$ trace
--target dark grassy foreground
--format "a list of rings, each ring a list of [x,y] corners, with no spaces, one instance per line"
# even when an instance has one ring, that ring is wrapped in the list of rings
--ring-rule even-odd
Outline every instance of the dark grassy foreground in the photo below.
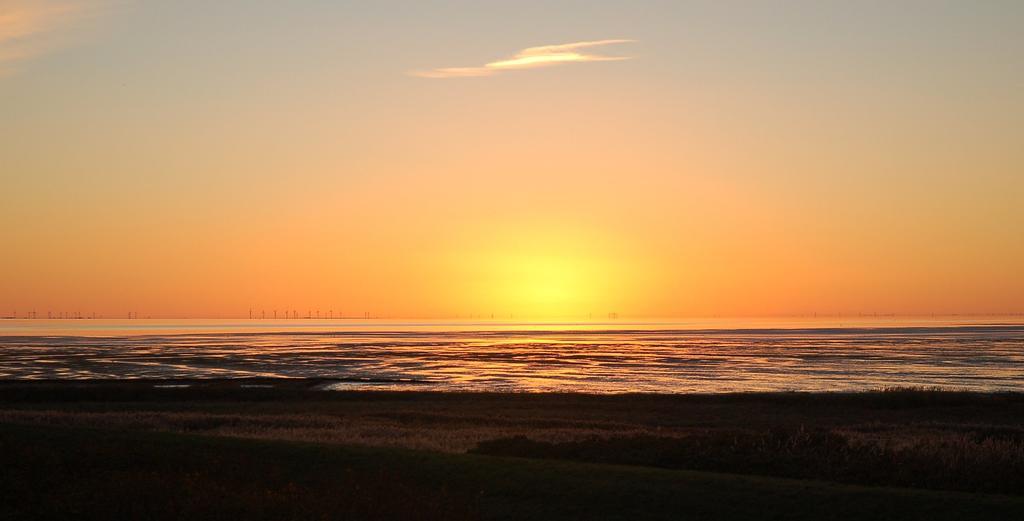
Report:
[[[395,449],[367,448],[216,438],[191,435],[3,425],[0,430],[3,471],[0,475],[0,519],[17,519],[631,519],[1017,519],[1024,514],[1024,498],[835,485],[827,483],[647,468],[432,453]]]
[[[722,430],[680,437],[632,436],[557,442],[536,441],[523,436],[482,441],[471,453],[555,459],[766,475],[802,479],[814,479],[857,484],[1016,494],[1024,492],[1024,437],[1019,430],[991,428],[975,430],[964,436],[942,441],[926,440],[902,447],[859,440],[853,436],[828,429],[799,427],[770,429],[765,431]]]
[[[319,391],[322,380],[223,380],[213,381],[0,382],[0,519],[573,519],[1024,519],[1024,395],[899,389],[855,394],[622,395],[618,396]]]

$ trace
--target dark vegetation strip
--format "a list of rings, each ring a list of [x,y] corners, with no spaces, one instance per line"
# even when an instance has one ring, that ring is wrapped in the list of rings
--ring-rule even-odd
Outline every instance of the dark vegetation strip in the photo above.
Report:
[[[833,485],[823,483],[656,469],[378,449],[240,440],[174,434],[0,425],[0,519],[83,519],[424,519],[765,519],[1020,519],[1024,514],[1023,498]]]
[[[913,436],[880,442],[855,439],[843,432],[827,429],[782,428],[764,431],[720,430],[678,437],[639,436],[602,438],[557,443],[531,440],[524,436],[482,441],[470,452],[492,455],[569,460],[775,476],[879,486],[893,486],[1024,495],[1024,431],[1016,429],[978,429],[955,437]]]

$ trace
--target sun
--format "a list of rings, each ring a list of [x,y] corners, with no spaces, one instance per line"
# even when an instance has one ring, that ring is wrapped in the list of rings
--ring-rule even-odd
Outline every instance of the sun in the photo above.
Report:
[[[557,311],[568,312],[568,307],[575,303],[582,304],[583,298],[588,291],[586,281],[589,269],[584,259],[576,259],[555,255],[543,254],[521,255],[508,259],[505,268],[508,273],[508,286],[506,290],[517,300],[526,307],[543,314]]]
[[[493,315],[499,317],[522,319],[581,319],[625,310],[622,305],[632,300],[637,290],[638,273],[645,271],[634,257],[635,250],[619,238],[593,227],[559,225],[550,223],[518,222],[513,225],[479,227],[440,248],[444,251],[439,273],[452,274],[436,278],[445,284],[435,293],[444,295],[446,303],[454,303],[453,314]]]
[[[519,315],[541,318],[560,318],[584,316],[592,312],[603,312],[608,297],[610,281],[616,278],[606,259],[581,252],[565,251],[527,251],[502,254],[492,260],[493,284],[487,291],[491,299]]]

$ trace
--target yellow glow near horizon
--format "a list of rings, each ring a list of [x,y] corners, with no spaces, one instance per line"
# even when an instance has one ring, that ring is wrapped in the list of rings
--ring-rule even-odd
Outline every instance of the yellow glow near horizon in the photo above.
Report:
[[[599,302],[602,291],[606,287],[605,279],[611,273],[602,273],[594,266],[595,260],[547,253],[522,253],[503,255],[494,259],[494,270],[499,281],[495,286],[490,298],[496,302],[506,302],[509,309],[520,310],[520,315],[555,316],[570,316],[577,315],[595,302]]]
[[[505,223],[470,228],[441,247],[445,252],[438,269],[458,276],[446,276],[435,291],[444,294],[448,305],[456,306],[451,310],[468,314],[546,318],[573,317],[604,314],[618,309],[630,295],[642,290],[636,279],[635,272],[639,266],[621,241],[611,242],[611,238],[584,227],[559,227],[536,222],[523,222],[516,225]]]

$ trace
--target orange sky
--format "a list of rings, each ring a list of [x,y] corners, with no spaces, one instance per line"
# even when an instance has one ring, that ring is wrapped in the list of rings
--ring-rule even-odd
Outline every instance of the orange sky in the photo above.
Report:
[[[1021,6],[931,2],[848,6],[793,2],[784,14],[760,5],[594,3],[585,11],[537,3],[365,3],[247,8],[245,3],[51,2],[14,2],[18,9],[0,13],[0,315],[31,310],[163,316],[245,316],[249,309],[331,310],[391,317],[509,316],[542,318],[618,314],[633,317],[881,312],[902,314],[1024,312],[1024,74]]]

